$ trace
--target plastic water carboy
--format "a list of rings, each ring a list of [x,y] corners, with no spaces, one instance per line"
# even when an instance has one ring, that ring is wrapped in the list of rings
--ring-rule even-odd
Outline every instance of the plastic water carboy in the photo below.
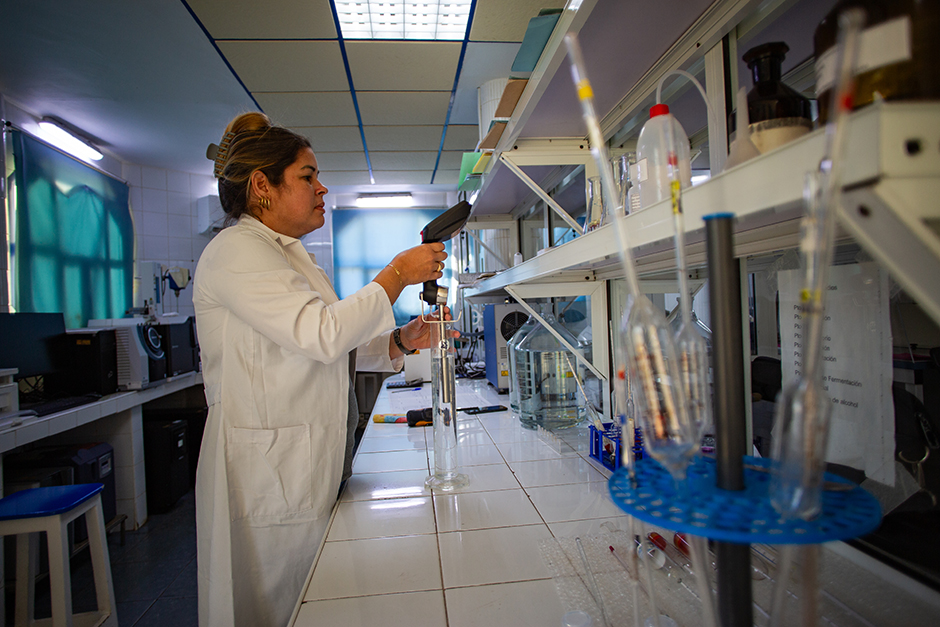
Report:
[[[642,128],[637,143],[637,163],[631,166],[631,178],[639,196],[640,209],[644,209],[658,202],[670,198],[670,177],[668,171],[669,153],[675,151],[678,162],[682,188],[691,187],[690,147],[687,134],[665,104],[657,104],[650,108],[650,118]],[[674,147],[669,145],[670,134],[674,139]],[[670,124],[672,132],[668,132]]]

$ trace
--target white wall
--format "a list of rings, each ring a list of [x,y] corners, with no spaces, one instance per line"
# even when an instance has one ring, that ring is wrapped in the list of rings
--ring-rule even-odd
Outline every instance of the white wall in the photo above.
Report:
[[[136,258],[139,281],[135,281],[135,306],[141,306],[144,300],[152,296],[152,262],[157,262],[168,267],[179,266],[194,272],[200,254],[210,240],[212,233],[198,234],[197,202],[200,197],[218,194],[216,179],[210,176],[129,164],[123,164],[121,176],[130,186],[130,203],[136,235]],[[183,315],[194,315],[191,284],[176,297],[171,289],[165,289],[164,312],[176,311]]]

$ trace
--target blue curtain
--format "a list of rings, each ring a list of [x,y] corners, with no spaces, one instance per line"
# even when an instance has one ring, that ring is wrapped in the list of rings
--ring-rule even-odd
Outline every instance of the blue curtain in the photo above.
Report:
[[[375,210],[343,209],[332,212],[333,236],[334,286],[340,298],[345,298],[364,286],[401,251],[421,244],[420,232],[426,224],[441,214],[443,210],[410,209],[396,210]],[[393,306],[393,311],[397,325],[403,324],[421,313],[420,286],[407,286]],[[448,264],[439,283],[450,286],[451,274]],[[450,247],[448,242],[445,248],[450,255]]]
[[[85,327],[89,319],[123,317],[132,304],[133,292],[134,230],[128,202],[129,190],[127,185],[63,154],[22,132],[14,131],[12,135],[15,172],[10,207],[11,276],[13,285],[13,307],[19,312],[63,312],[67,328]]]

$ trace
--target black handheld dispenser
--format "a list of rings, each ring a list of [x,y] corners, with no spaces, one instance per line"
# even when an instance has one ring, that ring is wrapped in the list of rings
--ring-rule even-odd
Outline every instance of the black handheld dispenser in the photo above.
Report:
[[[421,232],[422,243],[446,242],[458,234],[468,221],[472,208],[471,204],[466,201],[461,201],[452,207],[426,225]],[[420,299],[432,306],[437,305],[442,306],[446,303],[448,295],[448,288],[439,286],[436,281],[426,281],[423,285],[423,289]]]

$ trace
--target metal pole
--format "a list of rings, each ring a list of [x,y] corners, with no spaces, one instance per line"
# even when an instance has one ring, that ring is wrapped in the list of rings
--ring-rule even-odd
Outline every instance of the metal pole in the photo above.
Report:
[[[716,431],[717,485],[721,489],[739,491],[744,489],[743,456],[746,451],[746,409],[744,403],[744,361],[742,336],[741,291],[740,267],[734,257],[732,226],[733,214],[716,214],[705,217],[713,348],[714,388],[714,411]],[[719,622],[724,627],[749,627],[753,624],[749,545],[718,543],[716,547],[718,572],[718,604]]]

